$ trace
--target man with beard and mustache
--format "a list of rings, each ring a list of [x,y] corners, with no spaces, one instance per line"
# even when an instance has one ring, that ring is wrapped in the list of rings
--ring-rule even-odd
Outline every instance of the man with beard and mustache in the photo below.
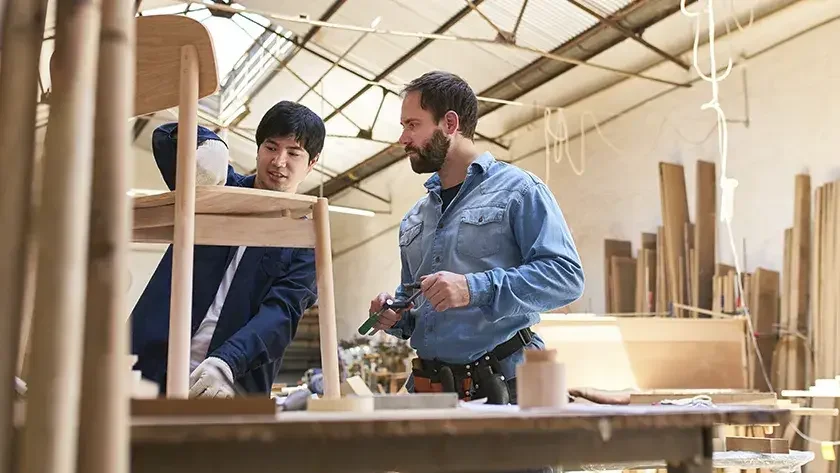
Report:
[[[238,388],[248,394],[268,396],[287,347],[295,335],[298,323],[305,310],[315,303],[317,295],[314,249],[299,248],[195,245],[194,264],[189,397],[234,397]],[[228,146],[217,134],[206,128],[198,126],[196,160],[196,184],[240,187],[294,193],[316,163],[323,148],[326,134],[323,120],[306,106],[282,100],[267,111],[256,129],[256,174],[247,176],[237,173],[230,164]],[[131,314],[132,353],[139,357],[135,369],[140,370],[143,377],[159,384],[161,392],[165,392],[166,383],[172,261],[172,249],[170,245]],[[152,138],[154,159],[169,190],[174,190],[178,139],[177,123],[167,123],[155,129]]]
[[[407,311],[386,310],[380,317],[374,328],[410,341],[417,354],[406,389],[415,392],[455,390],[462,399],[486,398],[488,403],[516,403],[516,366],[524,360],[524,349],[544,349],[544,343],[530,328],[540,320],[540,313],[571,304],[583,294],[584,274],[572,236],[553,194],[539,178],[517,167],[496,160],[490,152],[480,152],[473,141],[477,122],[477,98],[467,83],[454,74],[438,71],[426,73],[408,84],[403,93],[401,121],[403,130],[400,140],[410,158],[411,167],[417,174],[432,174],[426,182],[427,193],[405,215],[400,225],[401,279],[396,300],[411,296],[410,284],[419,282],[422,294]],[[371,301],[370,311],[378,311],[392,295],[383,292]]]

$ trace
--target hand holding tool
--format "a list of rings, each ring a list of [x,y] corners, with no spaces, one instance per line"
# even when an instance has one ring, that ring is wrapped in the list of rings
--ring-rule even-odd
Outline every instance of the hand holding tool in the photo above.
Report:
[[[359,327],[358,332],[362,335],[369,335],[370,331],[378,321],[381,314],[388,310],[393,310],[397,311],[409,308],[413,302],[422,292],[420,289],[420,282],[403,285],[404,290],[412,290],[416,291],[407,299],[403,300],[387,300],[379,310],[375,312],[371,312],[368,319]]]

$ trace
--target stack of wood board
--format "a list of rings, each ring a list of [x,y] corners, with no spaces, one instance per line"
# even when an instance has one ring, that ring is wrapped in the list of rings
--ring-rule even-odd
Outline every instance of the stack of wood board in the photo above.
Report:
[[[659,162],[659,178],[663,224],[656,229],[656,233],[642,233],[641,245],[634,258],[631,241],[611,239],[605,240],[604,252],[606,313],[670,313],[670,303],[675,302],[708,310],[712,309],[712,279],[715,273],[716,209],[716,176],[714,163],[698,160],[696,166],[695,223],[690,220],[683,165]],[[697,316],[679,309],[674,314],[679,317]]]

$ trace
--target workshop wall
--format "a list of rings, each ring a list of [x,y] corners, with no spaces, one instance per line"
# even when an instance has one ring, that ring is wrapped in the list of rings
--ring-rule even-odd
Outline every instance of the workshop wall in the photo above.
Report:
[[[732,227],[739,256],[745,247],[747,271],[759,266],[781,271],[783,230],[793,223],[794,174],[810,172],[813,187],[840,177],[840,132],[840,97],[835,86],[840,77],[840,53],[815,46],[840,42],[840,29],[829,23],[750,59],[746,66],[750,124],[729,123],[729,176],[740,181],[735,196],[735,215]],[[653,231],[662,223],[657,162],[664,161],[684,164],[690,215],[694,221],[695,161],[701,159],[715,162],[720,176],[714,113],[699,108],[712,97],[710,84],[698,81],[693,87],[670,92],[601,127],[602,133],[618,150],[611,149],[595,131],[586,134],[586,167],[582,176],[574,175],[567,159],[550,165],[549,184],[570,224],[587,276],[585,295],[572,308],[577,311],[604,312],[603,239],[611,238],[632,240],[634,254],[640,245],[640,233]],[[391,291],[399,281],[399,261],[396,224],[412,203],[424,193],[423,176],[414,176],[406,161],[362,183],[366,189],[387,194],[393,199],[393,214],[371,218],[333,215],[336,290],[339,338],[351,337],[366,315],[370,298],[383,290]],[[669,88],[631,79],[600,93],[566,112],[571,123],[578,122],[580,114],[590,109],[601,120]],[[736,68],[720,87],[720,103],[730,120],[746,119],[743,70]],[[516,156],[537,149],[545,143],[542,123],[538,122],[514,140],[509,155]],[[725,226],[719,223],[717,240],[718,262],[733,263]],[[541,151],[516,164],[545,178],[545,152]],[[352,191],[335,203],[372,208],[377,202]],[[580,139],[570,140],[570,152],[576,165],[580,167]],[[727,58],[721,51],[719,65]]]

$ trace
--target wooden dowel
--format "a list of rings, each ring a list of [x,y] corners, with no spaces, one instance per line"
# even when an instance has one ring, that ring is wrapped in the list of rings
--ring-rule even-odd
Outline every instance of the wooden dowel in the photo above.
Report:
[[[193,45],[184,45],[181,50],[181,68],[178,128],[175,210],[175,222],[173,240],[173,252],[168,351],[167,382],[167,398],[187,398],[189,391],[189,365],[191,326],[194,237],[195,225],[195,189],[196,171],[197,117],[199,74],[198,53]]]
[[[5,384],[0,391],[0,473],[9,473],[12,469],[12,435],[14,391],[10,385],[16,372],[19,347],[28,255],[31,247],[29,241],[34,154],[36,108],[39,66],[47,0],[6,0],[3,5],[2,54],[0,58],[0,127],[0,166],[3,170],[0,176],[0,220],[3,230],[0,234],[0,335],[0,378]]]
[[[131,184],[131,160],[117,158],[131,156],[130,125],[128,118],[132,116],[134,96],[134,17],[131,3],[119,0],[106,0],[103,5],[97,86],[93,175],[85,332],[79,441],[78,472],[93,473],[127,473],[129,469],[129,396],[128,329],[124,320],[128,309],[125,297],[128,273],[128,248],[131,215],[127,192]]]
[[[23,430],[20,473],[71,473],[75,471],[81,377],[92,166],[93,128],[100,25],[100,4],[96,0],[85,2],[61,0],[57,5],[55,65],[61,80],[54,81],[43,167],[45,174],[38,218],[39,246],[37,285],[32,326],[31,368],[28,383],[25,426]]]
[[[321,355],[324,381],[324,399],[335,399],[340,397],[340,390],[338,362],[338,346],[336,328],[335,309],[330,228],[328,202],[327,198],[319,198],[314,207],[314,215],[316,234],[315,252],[318,293],[318,305]]]

